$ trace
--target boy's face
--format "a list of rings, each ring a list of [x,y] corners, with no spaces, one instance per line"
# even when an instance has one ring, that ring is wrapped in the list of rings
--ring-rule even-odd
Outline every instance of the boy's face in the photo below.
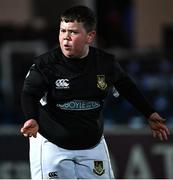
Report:
[[[74,57],[80,58],[86,55],[87,55],[89,44],[92,43],[95,36],[95,31],[90,31],[92,32],[87,33],[83,25],[83,23],[80,23],[76,21],[72,22],[68,22],[62,21],[60,24],[59,38],[60,46],[62,51],[65,56],[71,58],[76,58]]]

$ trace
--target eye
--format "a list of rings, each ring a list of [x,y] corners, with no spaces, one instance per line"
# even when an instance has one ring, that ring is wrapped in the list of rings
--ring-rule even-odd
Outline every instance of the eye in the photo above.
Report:
[[[69,32],[73,35],[79,34],[78,33],[78,32],[73,30]]]
[[[67,31],[64,29],[60,29],[60,31],[61,33],[65,33]]]

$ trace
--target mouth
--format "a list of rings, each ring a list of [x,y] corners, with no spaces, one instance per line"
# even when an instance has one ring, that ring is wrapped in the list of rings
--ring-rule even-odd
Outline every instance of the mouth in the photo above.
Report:
[[[67,44],[65,44],[64,47],[65,50],[70,50],[71,48],[71,46]]]

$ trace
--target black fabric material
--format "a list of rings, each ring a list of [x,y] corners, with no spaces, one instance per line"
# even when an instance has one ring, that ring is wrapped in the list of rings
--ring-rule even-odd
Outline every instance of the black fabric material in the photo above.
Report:
[[[69,59],[63,56],[60,48],[55,49],[36,58],[35,63],[31,68],[29,74],[25,80],[22,93],[22,106],[26,119],[32,118],[37,120],[40,126],[39,132],[53,143],[61,147],[68,149],[86,149],[94,146],[99,142],[103,132],[103,118],[101,118],[101,114],[104,100],[110,90],[114,86],[122,96],[123,96],[139,110],[144,115],[148,117],[154,110],[146,100],[129,76],[125,73],[116,60],[114,56],[96,48],[90,47],[88,56],[82,59]],[[101,106],[96,109],[77,111],[63,110],[56,106],[57,103],[66,103],[73,100],[80,100],[99,101]],[[67,83],[66,87],[59,88],[56,81],[60,79],[66,79]],[[39,101],[45,94],[47,103],[45,106],[41,106]],[[102,77],[101,84],[98,83],[98,78]]]

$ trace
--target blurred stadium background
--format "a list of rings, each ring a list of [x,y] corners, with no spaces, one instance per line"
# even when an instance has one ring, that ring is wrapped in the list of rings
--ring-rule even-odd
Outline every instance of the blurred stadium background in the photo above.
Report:
[[[95,45],[108,51],[115,54],[124,68],[129,72],[145,95],[150,101],[159,113],[161,113],[167,120],[167,124],[172,133],[173,125],[173,113],[172,109],[173,103],[173,23],[173,0],[95,0],[36,0],[0,0],[0,179],[23,178],[30,178],[29,172],[28,155],[28,140],[21,136],[19,130],[23,122],[23,116],[20,105],[20,94],[23,81],[28,69],[32,63],[33,57],[57,46],[58,40],[58,16],[60,12],[69,7],[80,4],[87,5],[95,11],[98,19],[98,33]],[[152,138],[145,119],[126,101],[122,97],[116,98],[111,95],[106,100],[104,111],[105,125],[105,133],[111,154],[111,158],[114,170],[117,178],[158,178],[162,179],[167,178],[173,178],[173,138],[172,134],[167,142],[162,143]]]

